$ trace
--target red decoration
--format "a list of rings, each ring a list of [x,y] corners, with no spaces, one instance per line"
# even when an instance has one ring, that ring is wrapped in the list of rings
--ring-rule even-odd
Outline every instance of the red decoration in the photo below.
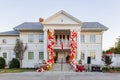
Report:
[[[49,58],[46,63],[46,66],[44,67],[39,67],[41,68],[36,71],[38,72],[42,72],[47,70],[47,68],[51,67],[54,62],[55,56],[53,46],[54,48],[54,42],[55,44],[54,40],[54,36],[53,33],[54,35],[53,31],[49,31],[48,34],[48,47],[47,45],[48,50]]]
[[[70,47],[71,51],[70,55],[70,59],[72,67],[75,68],[76,64],[75,63],[75,59],[77,46],[76,40],[77,36],[77,33],[73,31],[71,34],[71,42]],[[78,71],[77,69],[76,72]]]
[[[53,31],[49,31],[48,34],[48,41],[49,39],[48,43],[49,41],[48,46],[48,50],[49,56],[49,60],[47,61],[49,66],[53,63],[54,63],[54,56],[55,56],[53,47],[55,42],[54,41],[54,37],[53,33],[54,35]]]
[[[44,19],[43,18],[39,18],[39,21],[40,23],[44,21]]]
[[[107,54],[112,54],[112,52],[107,52]]]

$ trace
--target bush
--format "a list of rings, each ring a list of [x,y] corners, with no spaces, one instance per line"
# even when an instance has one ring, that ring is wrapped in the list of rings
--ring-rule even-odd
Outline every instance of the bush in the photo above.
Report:
[[[5,67],[6,63],[4,58],[2,57],[0,57],[0,69],[6,68]]]
[[[109,72],[109,68],[107,67],[103,67],[102,70],[102,72]]]
[[[15,68],[20,68],[20,62],[17,60],[19,59],[13,58],[12,61],[10,61],[9,67],[10,69]]]

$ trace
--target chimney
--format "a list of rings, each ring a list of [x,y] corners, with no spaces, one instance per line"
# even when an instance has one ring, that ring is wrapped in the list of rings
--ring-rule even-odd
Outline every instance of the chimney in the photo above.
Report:
[[[45,20],[43,18],[39,18],[39,22],[41,23]]]

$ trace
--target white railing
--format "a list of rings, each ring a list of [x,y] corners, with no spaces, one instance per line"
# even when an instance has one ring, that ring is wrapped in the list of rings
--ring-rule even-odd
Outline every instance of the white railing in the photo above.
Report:
[[[55,44],[54,47],[54,49],[61,49],[61,44]],[[68,44],[63,44],[63,48],[66,49],[70,49],[70,45]]]

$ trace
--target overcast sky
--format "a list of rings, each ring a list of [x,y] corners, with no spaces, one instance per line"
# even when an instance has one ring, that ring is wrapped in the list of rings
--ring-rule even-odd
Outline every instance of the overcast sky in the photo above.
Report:
[[[38,22],[39,17],[41,17],[45,19],[50,16],[61,10],[63,10],[77,18],[83,22],[99,22],[109,28],[109,30],[105,32],[104,31],[103,40],[103,49],[105,50],[109,48],[110,47],[114,46],[115,41],[116,43],[116,39],[119,35],[120,36],[120,0],[0,0],[0,32],[8,31],[13,29],[16,26],[24,22]]]

